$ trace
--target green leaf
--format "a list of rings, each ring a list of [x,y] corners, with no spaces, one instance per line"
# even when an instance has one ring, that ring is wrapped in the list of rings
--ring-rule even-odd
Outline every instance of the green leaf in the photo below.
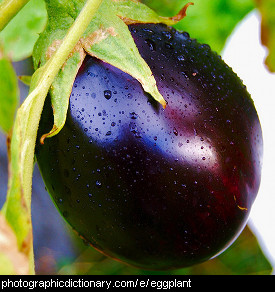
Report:
[[[79,68],[82,63],[84,59],[84,51],[80,49],[80,52],[74,52],[72,56],[67,60],[62,69],[58,74],[55,79],[51,87],[50,91],[52,99],[52,106],[54,110],[54,125],[52,129],[49,133],[45,133],[40,140],[42,144],[46,137],[50,137],[57,134],[62,128],[66,120],[68,106],[69,104],[69,99],[74,81]]]
[[[10,61],[1,52],[1,47],[0,50],[0,118],[1,116],[0,123],[0,127],[7,135],[11,131],[13,124],[15,113],[19,100],[19,91],[18,87],[17,78],[12,65]]]
[[[158,15],[157,13],[146,5],[136,1],[130,0],[115,0],[115,6],[117,13],[116,13],[126,24],[137,23],[164,23],[168,25],[173,25],[177,23],[181,20],[186,16],[186,11],[189,6],[194,4],[192,2],[188,2],[184,7],[180,9],[170,17],[166,17]]]
[[[262,17],[261,22],[261,38],[263,45],[265,45],[269,51],[267,56],[265,62],[267,66],[271,72],[275,72],[275,1],[271,0],[263,0],[261,1],[257,0],[256,2]]]
[[[0,33],[0,42],[4,46],[4,50],[9,56],[14,61],[19,61],[28,57],[32,55],[33,47],[38,38],[39,34],[44,28],[46,24],[47,19],[47,15],[44,1],[38,0],[30,0],[22,9],[9,23]],[[2,17],[1,12],[0,13],[0,17]]]
[[[166,103],[156,87],[156,82],[149,67],[140,55],[136,46],[132,38],[127,25],[116,15],[115,5],[120,2],[104,0],[94,20],[91,22],[82,39],[82,43],[86,52],[114,66],[131,75],[139,81],[143,87],[145,91],[149,93],[164,106]],[[131,0],[130,3],[134,3]]]
[[[165,16],[170,16],[174,15],[181,9],[184,4],[184,1],[180,0],[141,0],[141,2],[153,9],[155,11],[160,15]],[[191,1],[196,4],[197,0],[193,0],[195,1]],[[216,0],[212,0],[214,1]]]
[[[149,22],[156,23],[160,22],[160,17],[155,11],[151,9],[146,5],[142,4],[142,3],[129,0],[119,0],[115,2],[115,7],[117,11],[117,15],[121,17],[124,21],[125,22],[131,23],[131,20],[138,20],[142,22]]]

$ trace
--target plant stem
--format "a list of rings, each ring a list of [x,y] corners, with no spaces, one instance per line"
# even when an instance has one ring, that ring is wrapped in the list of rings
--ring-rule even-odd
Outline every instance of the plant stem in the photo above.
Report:
[[[31,145],[25,146],[28,144],[23,145],[23,152],[21,148],[22,166],[25,170],[32,169],[35,141],[40,117],[45,99],[49,89],[59,71],[65,62],[68,56],[74,48],[78,41],[85,31],[103,0],[88,0],[73,24],[68,31],[60,46],[44,66],[36,71],[40,71],[39,77],[35,82],[31,82],[30,93],[19,109],[22,116],[25,116],[26,121],[26,125],[23,130],[24,134],[24,141],[31,141]],[[25,191],[27,202],[30,203],[32,179],[32,173],[29,171],[23,174],[23,188]]]
[[[29,1],[30,0],[3,0],[0,4],[0,33],[9,22]]]
[[[91,21],[103,0],[87,0],[80,13],[73,24],[68,31],[60,46],[44,66],[36,70],[32,78],[31,83],[30,93],[17,112],[13,130],[13,134],[11,144],[11,175],[9,178],[9,187],[6,201],[3,207],[2,211],[15,232],[18,242],[19,250],[25,250],[29,259],[30,269],[30,273],[34,274],[34,264],[32,240],[28,237],[32,229],[31,222],[31,203],[32,181],[34,154],[37,132],[41,114],[46,96],[50,87],[59,71]],[[17,220],[14,216],[14,203],[21,204],[23,201],[24,208],[21,207],[24,213],[23,221],[19,217],[23,213],[17,214]],[[28,245],[29,249],[26,249],[26,238],[28,238]]]
[[[59,71],[65,62],[68,56],[72,51],[94,16],[103,0],[87,0],[87,1],[74,23],[69,29],[60,46],[44,66],[37,70],[37,71],[41,70],[38,80],[34,82],[34,86],[31,81],[30,89],[31,91],[19,110],[24,113],[25,117],[27,117],[27,126],[24,128],[29,130],[26,134],[32,142],[32,145],[27,145],[25,154],[23,150],[23,157],[22,166],[26,169],[32,165],[33,161],[35,141],[39,122],[44,102],[49,89]],[[28,170],[26,174],[26,179],[22,179],[26,188],[27,202],[30,202],[32,179],[32,173]],[[36,108],[35,111],[30,112],[31,108]]]

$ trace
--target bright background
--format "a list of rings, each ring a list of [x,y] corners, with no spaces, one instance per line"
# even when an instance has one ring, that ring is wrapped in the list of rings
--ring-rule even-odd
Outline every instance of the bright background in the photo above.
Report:
[[[275,174],[275,124],[274,120],[275,98],[275,74],[271,74],[264,65],[264,61],[267,51],[261,44],[260,39],[260,16],[257,11],[253,11],[246,16],[238,25],[228,39],[226,44],[222,53],[223,58],[227,64],[233,68],[233,69],[243,81],[251,95],[258,113],[261,123],[263,131],[264,147],[264,156],[261,186],[250,216],[249,225],[257,237],[265,254],[273,265],[273,270],[275,267]]]

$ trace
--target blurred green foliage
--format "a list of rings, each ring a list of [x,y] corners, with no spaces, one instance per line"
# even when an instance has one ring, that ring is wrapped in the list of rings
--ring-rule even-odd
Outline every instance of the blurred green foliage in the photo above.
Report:
[[[187,16],[174,27],[180,30],[187,31],[192,38],[196,38],[200,42],[209,44],[214,51],[221,52],[227,38],[230,35],[234,28],[241,19],[255,7],[255,4],[253,0],[213,0],[209,1],[203,0],[193,0],[194,6],[190,6],[187,10]],[[166,16],[172,16],[178,13],[179,11],[188,1],[178,0],[143,0],[142,2],[149,6],[161,15]]]
[[[39,34],[44,28],[46,24],[47,20],[47,14],[45,5],[44,1],[36,0],[32,0],[23,7],[23,8],[9,23],[0,34],[0,43],[3,47],[6,54],[14,61],[19,61],[31,56],[32,55],[33,47],[38,38]]]
[[[267,56],[265,62],[271,72],[275,72],[275,1],[273,0],[266,0],[264,1],[260,0],[256,0],[257,6],[258,7],[262,17],[261,32],[262,43],[267,47],[269,51]]]
[[[0,49],[0,86],[1,90],[0,99],[0,114],[1,118],[0,123],[0,130],[2,129],[5,133],[9,133],[11,131],[15,114],[16,109],[18,105],[19,93],[17,82],[17,77],[14,71],[14,69],[8,58],[1,52],[1,46]]]
[[[109,258],[100,253],[93,248],[87,245],[76,235],[72,233],[72,238],[78,251],[76,258],[66,259],[61,259],[55,263],[55,268],[50,272],[62,275],[70,275],[74,274],[83,275],[250,275],[267,275],[271,273],[272,267],[264,255],[260,247],[256,238],[248,227],[245,228],[237,240],[224,252],[217,257],[201,264],[186,268],[168,271],[148,271],[129,266]]]

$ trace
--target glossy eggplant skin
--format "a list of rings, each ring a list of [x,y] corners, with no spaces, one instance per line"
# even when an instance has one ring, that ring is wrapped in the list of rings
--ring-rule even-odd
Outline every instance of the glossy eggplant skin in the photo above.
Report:
[[[116,68],[92,57],[87,57],[76,78],[71,95],[67,119],[64,127],[59,134],[46,140],[43,146],[37,141],[36,153],[37,161],[47,188],[63,217],[86,241],[105,254],[139,268],[157,270],[173,269],[193,265],[209,259],[220,253],[233,242],[245,226],[260,183],[262,159],[262,134],[259,120],[252,99],[241,81],[209,46],[200,44],[186,33],[181,33],[165,25],[145,24],[130,25],[130,30],[141,54],[150,67],[155,77],[159,90],[167,102],[166,110],[144,92],[138,81]],[[47,97],[40,124],[38,138],[52,128],[52,110]]]

